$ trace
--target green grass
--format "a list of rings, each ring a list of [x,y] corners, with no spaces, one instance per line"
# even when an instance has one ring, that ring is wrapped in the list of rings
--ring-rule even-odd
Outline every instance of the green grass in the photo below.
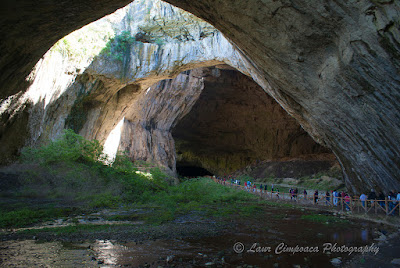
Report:
[[[225,217],[232,215],[253,216],[262,210],[258,197],[245,191],[241,191],[220,185],[208,178],[200,178],[187,180],[175,186],[168,185],[166,181],[167,177],[160,169],[151,164],[141,165],[140,170],[146,173],[138,173],[138,167],[123,155],[118,155],[112,166],[106,165],[102,162],[102,148],[98,141],[89,141],[67,129],[60,139],[53,141],[42,147],[26,149],[22,154],[21,163],[18,169],[18,177],[22,186],[15,190],[15,198],[27,202],[25,206],[15,207],[11,210],[4,210],[0,217],[0,226],[7,227],[15,227],[28,226],[43,221],[70,215],[66,211],[48,208],[48,203],[39,202],[34,206],[30,204],[30,200],[48,200],[64,207],[79,206],[80,212],[86,214],[106,208],[116,209],[127,206],[142,208],[143,213],[123,216],[143,220],[152,224],[161,224],[175,219],[189,213],[197,213],[204,216]],[[7,206],[0,204],[0,209]],[[124,218],[121,216],[114,219]]]
[[[56,209],[48,209],[48,203],[50,202],[67,207],[79,206],[82,211],[90,211],[105,208],[115,208],[136,202],[142,201],[160,192],[165,192],[168,188],[167,177],[160,168],[150,164],[139,168],[149,173],[137,173],[139,167],[131,162],[129,158],[123,155],[118,155],[112,166],[103,163],[105,156],[102,155],[103,148],[98,141],[89,141],[71,131],[67,129],[59,139],[37,148],[28,148],[23,151],[20,161],[10,172],[13,176],[17,175],[19,182],[15,185],[23,185],[12,190],[13,194],[7,198],[13,199],[12,203],[8,201],[0,204],[0,227],[18,227],[31,225],[38,222],[58,217],[61,213]]]
[[[311,177],[303,177],[299,179],[295,182],[286,182],[280,178],[274,178],[270,177],[268,178],[262,179],[254,183],[257,185],[257,189],[260,184],[268,184],[268,190],[271,190],[271,185],[274,184],[274,189],[280,188],[278,191],[288,193],[290,188],[298,188],[300,194],[302,194],[303,190],[313,189],[317,189],[321,191],[333,190],[336,189],[341,191],[346,189],[344,184],[336,185],[332,184],[332,182],[320,178],[326,174],[320,173],[316,175]],[[250,181],[254,182],[254,178],[249,178]],[[282,186],[281,184],[289,185],[287,186]]]
[[[32,210],[34,209],[23,208],[11,211],[1,211],[0,216],[0,228],[20,227],[27,226],[40,222],[50,220],[56,218],[60,218],[67,217],[77,212],[69,208],[50,208],[44,209],[44,208]]]
[[[151,195],[144,193],[138,205],[147,206],[152,206],[152,212],[145,218],[149,223],[160,224],[164,222],[172,220],[177,217],[192,212],[202,212],[209,216],[222,217],[228,216],[234,214],[251,215],[257,208],[253,205],[258,203],[257,197],[249,193],[242,191],[238,191],[218,184],[207,178],[199,178],[186,181],[176,186],[171,186],[166,190]]]
[[[314,214],[311,214],[307,215],[303,215],[302,214],[301,219],[309,221],[321,223],[325,223],[332,224],[332,223],[339,224],[344,224],[349,223],[349,221],[345,219],[342,219],[338,217],[332,215]]]

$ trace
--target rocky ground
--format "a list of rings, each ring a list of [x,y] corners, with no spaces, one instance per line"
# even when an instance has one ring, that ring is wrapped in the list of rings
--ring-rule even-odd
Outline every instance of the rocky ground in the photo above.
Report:
[[[373,267],[397,267],[389,263],[394,259],[398,258],[396,249],[400,246],[396,227],[351,218],[344,216],[336,217],[328,212],[306,210],[287,206],[274,206],[263,205],[248,215],[232,214],[226,217],[214,217],[206,216],[200,212],[192,212],[161,224],[149,224],[139,220],[123,221],[108,221],[105,216],[126,215],[130,211],[123,210],[103,211],[86,215],[80,215],[72,219],[53,221],[42,224],[35,231],[31,228],[2,232],[0,236],[0,266],[30,267],[52,264],[51,267],[64,267],[72,264],[76,267],[241,267],[313,267],[321,265],[328,267],[333,266],[332,262],[338,261],[346,267]],[[332,242],[353,246],[370,245],[374,243],[380,247],[379,254],[353,255],[331,253],[327,254],[317,253],[289,253],[277,254],[274,250],[281,241],[289,246],[317,246],[321,249],[324,242]],[[259,247],[272,247],[272,252],[247,252],[256,242]],[[239,253],[234,252],[233,246],[238,242],[242,243],[246,251]],[[306,221],[305,215],[321,218],[325,222]]]

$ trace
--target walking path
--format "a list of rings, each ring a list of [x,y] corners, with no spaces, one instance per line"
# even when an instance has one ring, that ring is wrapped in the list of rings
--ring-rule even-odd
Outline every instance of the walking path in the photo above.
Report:
[[[354,213],[359,213],[394,216],[400,216],[400,206],[398,201],[388,200],[386,197],[385,200],[370,200],[362,201],[358,198],[350,197],[334,197],[323,194],[314,195],[314,192],[310,192],[309,194],[305,195],[302,193],[295,194],[282,192],[261,190],[257,186],[256,188],[235,184],[227,181],[216,179],[211,177],[215,182],[234,189],[247,191],[256,195],[264,199],[268,199],[277,201],[292,202],[304,205],[321,206],[327,208],[335,209],[339,211],[346,211]]]

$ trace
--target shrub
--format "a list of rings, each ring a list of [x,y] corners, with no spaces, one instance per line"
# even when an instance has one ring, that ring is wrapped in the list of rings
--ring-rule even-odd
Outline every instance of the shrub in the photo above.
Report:
[[[132,45],[136,40],[135,37],[131,36],[131,32],[129,31],[123,31],[121,34],[117,35],[108,42],[105,47],[101,52],[101,54],[105,54],[112,57],[115,61],[123,62],[124,58],[124,56],[128,54]]]
[[[52,141],[47,145],[39,148],[27,148],[22,151],[21,158],[22,162],[36,162],[46,164],[65,161],[66,162],[81,161],[96,162],[102,159],[102,152],[103,148],[97,140],[90,141],[86,140],[81,136],[75,133],[70,129],[66,129],[60,139]]]
[[[98,141],[89,141],[70,130],[65,130],[62,136],[57,140],[52,141],[47,145],[37,148],[29,148],[23,151],[21,159],[30,168],[20,178],[22,185],[19,194],[23,196],[60,197],[87,201],[90,207],[115,207],[120,203],[137,201],[146,192],[152,193],[167,188],[166,175],[157,167],[149,168],[149,174],[138,173],[138,169],[125,154],[118,154],[112,166],[104,165],[105,157],[102,153],[102,147]]]

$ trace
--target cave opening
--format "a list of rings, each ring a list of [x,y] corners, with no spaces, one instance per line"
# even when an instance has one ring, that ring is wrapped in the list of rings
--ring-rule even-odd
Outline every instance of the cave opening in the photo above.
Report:
[[[334,166],[339,169],[338,176],[341,176],[340,168],[333,153],[327,148],[316,143],[297,121],[293,118],[252,79],[230,66],[224,64],[206,68],[203,72],[204,88],[192,108],[172,129],[172,136],[175,142],[177,173],[181,176],[185,176],[186,172],[200,172],[204,170],[217,176],[222,176],[246,169],[250,169],[254,178],[278,177],[283,178],[298,178],[319,173],[330,170]]]
[[[286,111],[255,82],[248,76],[222,62],[235,62],[230,59],[216,55],[199,64],[190,64],[178,66],[174,74],[191,68],[214,65],[213,67],[204,67],[204,89],[189,112],[182,119],[179,114],[188,104],[185,98],[178,98],[184,94],[172,85],[166,90],[161,90],[169,85],[167,81],[152,77],[146,81],[138,79],[131,84],[120,89],[117,94],[103,97],[111,99],[109,107],[91,107],[94,113],[102,109],[107,111],[99,114],[97,119],[103,131],[90,132],[91,121],[79,131],[87,137],[108,141],[108,129],[117,130],[118,137],[112,145],[114,154],[119,150],[129,152],[130,158],[153,162],[181,175],[183,167],[188,167],[201,173],[224,175],[253,164],[267,161],[271,162],[262,171],[258,172],[257,177],[308,175],[293,166],[301,166],[301,161],[315,161],[315,168],[310,168],[314,173],[321,169],[328,160],[331,164],[335,158],[331,151],[316,143]],[[180,37],[176,41],[176,34],[166,37],[161,26],[150,25],[152,40],[135,37],[130,45],[132,50],[142,51],[142,47],[148,47],[149,56],[144,55],[142,63],[156,61],[158,57],[154,51],[161,48],[164,42],[183,42]],[[102,60],[106,60],[120,68],[118,58],[108,58],[107,54],[101,54],[98,61],[90,65],[95,70],[96,64],[101,65]],[[118,83],[108,81],[97,83],[97,77],[90,86],[113,87]],[[219,35],[213,27],[206,26],[210,40]],[[139,63],[142,59],[138,52],[131,55],[124,55],[129,62],[132,56]],[[298,161],[300,165],[279,166],[281,162]],[[178,116],[178,123],[170,123],[176,119],[167,119],[162,116]],[[131,133],[140,134],[135,142],[131,140]],[[197,40],[205,41],[204,28]],[[251,73],[246,68],[233,64],[247,74]],[[90,108],[86,105],[77,105],[77,109]],[[88,83],[83,76],[76,81]],[[227,54],[227,46],[219,44]],[[193,56],[192,50],[188,49],[188,56]],[[176,62],[159,66],[173,66]],[[115,40],[120,40],[125,35],[121,34]],[[154,108],[150,103],[161,103]],[[152,71],[153,74],[161,72],[157,69]],[[171,133],[174,141],[168,140]],[[132,16],[127,16],[126,24]],[[154,86],[150,86],[154,81],[158,81]],[[174,157],[176,150],[181,152]],[[153,92],[164,92],[157,95]],[[141,88],[148,88],[145,92]],[[138,69],[136,65],[135,75]],[[164,94],[169,94],[167,98]],[[191,83],[190,79],[186,82]]]
[[[177,163],[176,168],[178,177],[194,178],[198,177],[207,176],[212,176],[213,174],[206,169],[199,166],[189,165],[185,165],[181,163]]]

